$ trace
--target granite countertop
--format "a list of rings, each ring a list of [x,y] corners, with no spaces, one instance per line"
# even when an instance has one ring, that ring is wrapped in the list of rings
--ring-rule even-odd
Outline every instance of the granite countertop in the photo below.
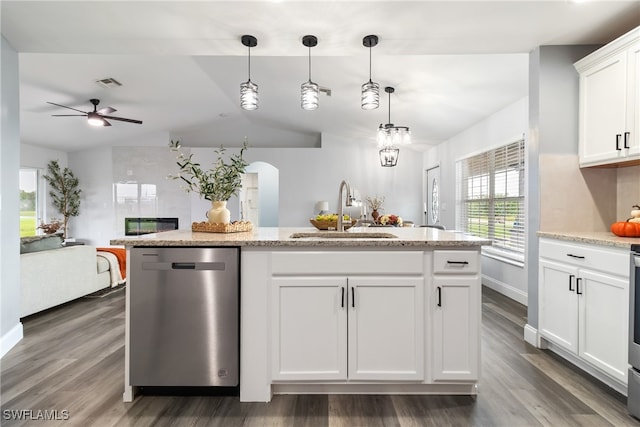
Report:
[[[111,239],[110,245],[123,245],[128,247],[139,246],[228,246],[251,247],[404,247],[473,247],[492,244],[490,240],[475,237],[454,231],[445,231],[432,228],[388,227],[354,227],[348,232],[357,233],[390,233],[398,237],[394,238],[331,238],[327,237],[293,238],[289,237],[294,233],[314,233],[319,231],[311,227],[272,228],[261,227],[250,232],[224,233],[193,232],[189,230],[179,230],[136,236],[129,236]]]
[[[635,237],[619,237],[610,232],[580,232],[576,231],[566,232],[562,232],[558,231],[554,232],[548,232],[538,231],[537,233],[538,237],[543,237],[580,243],[584,243],[623,248],[630,249],[632,244],[640,244],[640,238]]]

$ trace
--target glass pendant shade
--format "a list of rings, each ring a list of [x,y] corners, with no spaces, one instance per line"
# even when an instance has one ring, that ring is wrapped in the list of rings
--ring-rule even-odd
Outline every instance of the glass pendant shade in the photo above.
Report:
[[[361,105],[362,109],[366,110],[370,110],[378,108],[379,104],[379,84],[369,80],[368,82],[362,85],[361,98]]]
[[[240,85],[241,93],[241,108],[250,111],[258,109],[258,85],[254,83],[250,80]]]
[[[399,149],[392,147],[387,147],[379,150],[380,163],[382,167],[393,167],[397,165],[399,154]]]
[[[318,108],[319,86],[315,83],[310,80],[301,85],[301,107],[305,110],[314,110]]]

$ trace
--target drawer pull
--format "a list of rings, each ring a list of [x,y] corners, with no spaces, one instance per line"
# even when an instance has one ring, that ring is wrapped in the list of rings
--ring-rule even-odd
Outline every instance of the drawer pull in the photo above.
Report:
[[[565,254],[568,256],[576,259],[585,259],[585,257],[584,256],[576,255],[568,253],[569,254]]]
[[[622,136],[621,134],[616,134],[616,150],[621,151],[620,144],[620,140]]]
[[[447,264],[460,265],[467,265],[470,263],[467,261],[454,261],[446,260]]]

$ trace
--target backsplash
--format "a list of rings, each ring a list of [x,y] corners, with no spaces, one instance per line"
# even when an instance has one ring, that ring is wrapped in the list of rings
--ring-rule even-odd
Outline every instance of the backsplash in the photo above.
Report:
[[[540,190],[540,231],[609,231],[611,223],[627,217],[632,204],[631,200],[638,195],[640,169],[636,167],[622,168],[578,168],[578,155],[564,154],[549,154],[539,156]]]

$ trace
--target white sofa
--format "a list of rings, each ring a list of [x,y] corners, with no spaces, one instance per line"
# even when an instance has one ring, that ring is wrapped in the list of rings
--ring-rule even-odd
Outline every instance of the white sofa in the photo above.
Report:
[[[97,291],[109,285],[108,277],[109,272],[102,272],[100,276],[98,274],[96,248],[92,246],[79,245],[27,253],[21,253],[20,258],[22,299],[21,306],[21,318]]]

